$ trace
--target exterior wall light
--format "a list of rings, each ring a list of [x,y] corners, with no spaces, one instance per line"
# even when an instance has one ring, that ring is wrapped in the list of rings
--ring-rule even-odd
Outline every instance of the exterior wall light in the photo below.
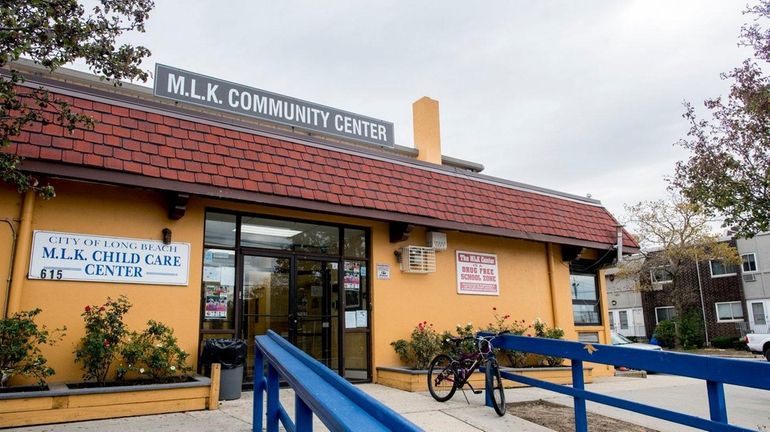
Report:
[[[172,239],[172,232],[169,228],[165,228],[162,230],[163,242],[165,245],[169,245],[171,243]]]

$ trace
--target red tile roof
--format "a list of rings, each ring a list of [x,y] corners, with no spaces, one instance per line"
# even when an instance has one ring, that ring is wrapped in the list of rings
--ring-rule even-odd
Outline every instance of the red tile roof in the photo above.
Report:
[[[71,133],[56,125],[32,125],[19,136],[9,150],[27,159],[71,164],[168,180],[312,201],[421,217],[468,226],[468,231],[479,232],[479,228],[491,228],[502,235],[521,237],[521,233],[555,237],[610,246],[616,242],[616,222],[606,209],[596,204],[521,189],[492,181],[421,166],[402,161],[373,157],[322,146],[278,139],[174,117],[80,98],[63,97],[80,110],[94,118],[97,123],[92,130],[75,130]],[[636,243],[626,234],[623,245],[637,247]]]

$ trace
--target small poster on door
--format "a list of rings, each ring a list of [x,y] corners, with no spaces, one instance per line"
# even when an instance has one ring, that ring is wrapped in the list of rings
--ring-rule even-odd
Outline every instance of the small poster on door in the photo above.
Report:
[[[363,327],[364,328],[368,326],[368,312],[365,310],[360,310],[356,311],[356,327],[360,327],[359,328]]]
[[[346,309],[357,308],[361,305],[360,295],[361,287],[361,264],[356,262],[345,262],[343,277],[343,285],[345,292]]]
[[[223,294],[207,295],[204,313],[205,319],[219,320],[223,320],[227,318],[227,296]]]

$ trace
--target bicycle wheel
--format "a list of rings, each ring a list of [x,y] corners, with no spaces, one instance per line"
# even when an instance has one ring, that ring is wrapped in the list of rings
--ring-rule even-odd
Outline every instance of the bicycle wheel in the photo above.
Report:
[[[434,399],[440,402],[444,402],[450,399],[456,391],[456,377],[455,368],[452,363],[452,359],[448,356],[444,354],[440,354],[431,361],[428,372],[428,388],[431,395]]]
[[[491,397],[494,410],[499,416],[503,416],[506,411],[505,396],[504,389],[498,364],[495,358],[491,358],[487,360],[486,371],[487,388],[491,390]]]

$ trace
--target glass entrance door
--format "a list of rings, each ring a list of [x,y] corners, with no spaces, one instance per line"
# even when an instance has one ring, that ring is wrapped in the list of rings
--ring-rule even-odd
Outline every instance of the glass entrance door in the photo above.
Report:
[[[338,340],[339,334],[339,312],[338,308],[339,288],[338,263],[304,259],[296,259],[296,319],[293,319],[295,339],[293,343],[301,349],[334,370],[339,370]]]
[[[251,375],[253,364],[253,342],[255,336],[266,334],[269,329],[274,331],[313,357],[335,370],[339,370],[339,315],[338,308],[339,288],[338,263],[320,260],[250,255],[244,255],[241,297],[241,330],[249,348],[246,374]]]
[[[205,226],[200,337],[202,347],[204,339],[216,337],[245,339],[249,348],[245,372],[248,383],[253,369],[254,337],[272,330],[349,380],[364,382],[371,380],[370,293],[368,268],[370,263],[369,232],[366,228],[234,213],[222,210],[207,210]]]
[[[293,332],[291,327],[290,312],[291,295],[290,291],[291,275],[291,259],[287,257],[275,257],[244,255],[242,267],[241,304],[241,333],[246,341],[248,348],[246,371],[247,377],[251,377],[253,368],[254,336],[266,334],[268,330],[272,330],[285,338],[289,339]]]
[[[750,321],[752,330],[757,333],[768,333],[770,330],[770,325],[768,325],[768,318],[766,306],[770,301],[749,301]]]

